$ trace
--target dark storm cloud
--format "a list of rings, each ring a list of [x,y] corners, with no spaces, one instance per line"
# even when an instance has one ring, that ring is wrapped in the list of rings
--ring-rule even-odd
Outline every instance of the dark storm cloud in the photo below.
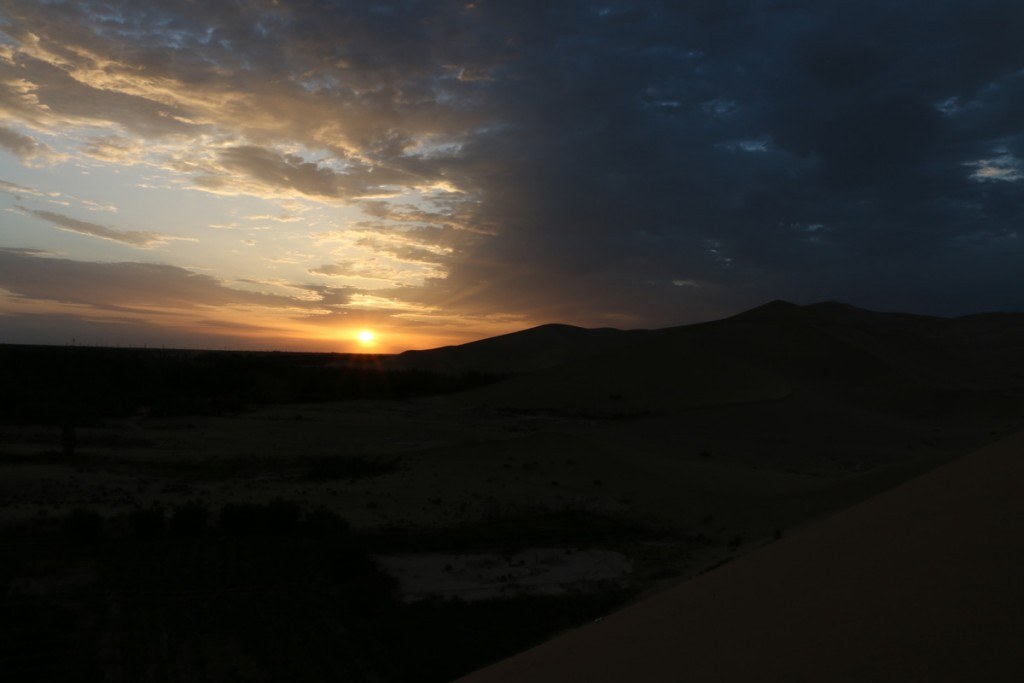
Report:
[[[463,97],[479,90],[479,85],[458,79],[447,54],[464,66],[486,71],[490,58],[479,49],[445,48],[447,43],[475,42],[472,32],[458,28],[461,3],[408,4],[391,6],[360,2],[269,2],[193,3],[179,0],[39,3],[34,0],[5,0],[0,6],[11,20],[1,28],[18,44],[8,59],[0,61],[4,97],[0,101],[11,116],[42,125],[49,120],[115,122],[132,132],[152,137],[232,131],[242,133],[257,143],[296,141],[337,151],[352,149],[369,158],[386,160],[402,153],[417,134],[461,134],[482,120]]]
[[[1014,2],[954,3],[892,2],[689,2],[592,5],[555,3],[544,12],[494,13],[522,48],[512,63],[516,74],[493,93],[515,124],[477,137],[462,151],[484,189],[483,216],[501,225],[500,234],[454,266],[447,297],[483,310],[496,298],[556,318],[590,318],[634,311],[638,320],[664,322],[729,312],[779,295],[805,301],[838,297],[871,306],[950,312],[997,307],[1024,307],[1024,271],[1014,264],[1024,252],[1018,232],[1024,212],[1020,166],[1024,105],[1024,5]],[[702,287],[673,287],[672,280],[700,283]]]
[[[368,214],[433,229],[446,254],[447,275],[395,296],[452,312],[508,312],[580,323],[662,324],[724,314],[771,298],[842,299],[869,306],[947,313],[995,307],[1024,308],[1024,246],[1018,233],[1024,213],[1024,6],[1018,1],[691,0],[687,2],[257,2],[0,2],[14,20],[7,31],[24,50],[3,62],[6,113],[32,126],[56,118],[114,121],[135,134],[154,137],[234,130],[238,139],[219,147],[196,175],[196,183],[223,192],[257,185],[267,191],[345,200],[442,183],[460,191],[446,210],[396,210],[367,203]],[[298,145],[329,155],[322,162],[280,150]]]

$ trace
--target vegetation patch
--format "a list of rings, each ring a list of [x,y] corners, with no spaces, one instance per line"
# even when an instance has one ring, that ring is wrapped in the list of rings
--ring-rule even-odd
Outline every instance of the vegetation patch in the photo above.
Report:
[[[277,499],[264,504],[236,503],[214,508],[199,499],[168,509],[156,506],[109,518],[85,507],[59,518],[0,532],[10,562],[4,562],[4,607],[0,614],[0,633],[33,639],[20,642],[38,671],[59,679],[65,670],[53,662],[72,662],[80,680],[151,681],[155,672],[176,671],[189,680],[226,681],[245,678],[246,672],[261,671],[261,680],[366,680],[428,683],[447,681],[541,641],[555,633],[601,616],[623,603],[631,594],[617,587],[593,595],[529,596],[471,603],[431,600],[411,605],[398,601],[395,581],[380,570],[362,539],[350,533],[347,522],[327,510],[305,508],[293,500]],[[4,680],[16,673],[6,659],[0,665]]]
[[[385,475],[399,471],[401,464],[401,459],[397,457],[379,457],[375,458],[355,456],[312,456],[301,458],[302,476],[307,479],[315,481],[335,480],[337,479],[354,480]]]
[[[556,512],[502,517],[498,516],[455,526],[439,528],[387,528],[364,535],[364,541],[372,551],[380,553],[463,552],[514,552],[531,547],[558,547],[562,546],[585,547],[613,545],[617,543],[659,538],[664,535],[664,531],[632,520],[585,511],[560,511]]]

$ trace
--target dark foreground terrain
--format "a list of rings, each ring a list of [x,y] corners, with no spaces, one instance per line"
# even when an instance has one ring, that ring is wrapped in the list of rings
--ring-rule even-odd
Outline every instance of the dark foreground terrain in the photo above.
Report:
[[[994,314],[948,319],[868,312],[835,303],[802,307],[776,302],[724,321],[655,331],[586,330],[555,324],[457,347],[387,356],[30,347],[0,347],[0,534],[4,599],[0,621],[0,680],[211,681],[444,681],[459,676],[695,576],[798,532],[809,524],[1024,427],[1024,315]]]
[[[621,611],[459,680],[463,683],[559,683],[570,679],[595,682],[759,681],[774,683],[805,681],[903,683],[907,681],[1012,683],[1020,680],[1024,659],[1018,635],[1024,630],[1024,585],[1019,578],[1024,556],[1024,499],[1019,494],[1024,477],[1024,435],[1023,431],[817,523],[780,542],[752,552],[725,567],[641,601]]]

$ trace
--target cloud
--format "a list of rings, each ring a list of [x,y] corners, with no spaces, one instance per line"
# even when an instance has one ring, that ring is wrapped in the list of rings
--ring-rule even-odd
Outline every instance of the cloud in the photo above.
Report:
[[[35,162],[52,163],[63,158],[46,145],[29,136],[25,135],[5,126],[0,126],[0,148],[4,148],[16,155],[23,161],[29,163]]]
[[[346,306],[350,302],[353,295],[360,290],[350,287],[340,287],[310,284],[304,285],[294,285],[300,289],[309,292],[315,295],[315,300],[325,308]],[[320,313],[327,312],[321,309]]]
[[[93,223],[76,219],[59,213],[42,210],[25,209],[24,212],[35,217],[53,224],[62,230],[113,241],[137,248],[150,248],[164,243],[175,238],[157,233],[142,231],[120,231]]]
[[[385,171],[418,140],[460,136],[488,118],[452,94],[476,91],[482,86],[458,80],[435,60],[441,36],[452,42],[451,52],[461,52],[458,42],[476,42],[471,32],[456,37],[443,24],[427,31],[418,7],[397,8],[384,22],[374,7],[348,3],[317,7],[305,1],[262,6],[226,5],[214,8],[200,3],[163,3],[159,6],[143,6],[124,0],[108,3],[105,11],[119,17],[119,23],[108,22],[90,5],[60,1],[43,6],[27,0],[12,0],[4,6],[10,21],[4,28],[16,45],[9,58],[0,63],[0,81],[6,85],[7,114],[36,126],[111,122],[136,135],[151,138],[210,135],[227,139],[298,143],[310,149],[325,149],[341,157],[351,153]],[[488,69],[469,53],[456,60],[471,72]],[[425,164],[412,156],[404,161],[407,171]]]
[[[6,1],[8,46],[0,58],[0,110],[13,127],[79,136],[81,153],[113,163],[146,162],[176,171],[206,192],[359,204],[369,221],[321,229],[315,276],[341,278],[365,258],[377,268],[421,267],[417,281],[380,296],[463,315],[506,315],[592,324],[651,325],[714,317],[772,298],[851,300],[862,305],[946,313],[1024,301],[992,292],[994,281],[1006,292],[1024,292],[1023,271],[995,253],[1020,253],[1011,238],[1024,218],[1024,185],[1018,160],[1024,157],[1024,40],[1024,14],[1015,0],[942,4],[908,0],[667,3],[649,0],[598,8],[591,3],[320,3],[307,0],[273,3],[104,2]],[[791,226],[828,225],[814,235]]]
[[[1012,154],[1005,153],[1000,156],[968,163],[967,165],[976,168],[969,177],[980,182],[1016,182],[1024,179],[1024,164]]]
[[[20,197],[25,195],[37,197],[43,197],[48,196],[47,194],[34,188],[27,187],[6,181],[0,180],[0,190],[10,193],[16,197]]]
[[[436,184],[432,171],[422,164],[416,173],[393,166],[370,165],[355,159],[340,157],[329,160],[330,164],[308,161],[299,155],[259,146],[246,145],[225,147],[214,154],[184,155],[164,164],[168,169],[193,174],[194,188],[218,194],[249,194],[267,198],[290,199],[298,195],[319,200],[354,200],[394,196],[413,189],[429,188]]]
[[[446,227],[414,226],[386,221],[362,221],[347,229],[310,234],[318,247],[329,247],[338,261],[307,271],[313,274],[331,277],[364,278],[381,281],[365,286],[400,285],[421,285],[426,281],[444,278],[450,264],[467,241],[461,238],[468,236],[471,240],[475,235]]]
[[[315,307],[317,303],[296,298],[232,288],[213,277],[170,265],[132,262],[99,263],[58,258],[38,252],[20,250],[0,249],[0,288],[21,299],[79,304],[101,309],[118,310],[146,309],[151,310],[173,310],[244,305],[286,309]]]
[[[35,155],[38,148],[38,144],[34,139],[16,132],[6,127],[0,126],[0,147],[4,147],[16,155],[22,158],[29,158]]]
[[[392,298],[373,294],[357,293],[350,296],[349,307],[356,309],[364,308],[376,311],[391,312],[408,312],[427,313],[435,311],[435,308],[414,303],[396,297]]]
[[[90,211],[98,211],[114,213],[118,212],[117,206],[110,204],[104,204],[96,201],[80,199],[79,201]]]
[[[31,344],[44,340],[53,344],[88,346],[121,346],[212,349],[233,348],[264,350],[285,346],[320,351],[331,349],[322,342],[297,340],[290,331],[273,325],[250,324],[220,320],[199,319],[179,327],[132,317],[97,317],[89,312],[57,312],[43,313],[1,312],[0,343]]]
[[[463,167],[477,169],[477,218],[498,225],[497,235],[452,261],[448,277],[421,292],[426,301],[478,311],[493,310],[494,302],[535,316],[591,322],[631,320],[632,324],[670,323],[723,315],[777,296],[807,301],[834,297],[890,309],[898,305],[942,314],[990,306],[988,252],[959,249],[957,236],[978,233],[992,240],[1012,233],[1024,216],[1017,182],[974,183],[963,171],[962,159],[986,159],[996,140],[1021,156],[1022,124],[1008,115],[1024,104],[1024,49],[1012,34],[1024,28],[1024,14],[1010,1],[953,7],[918,3],[716,3],[640,3],[633,5],[647,11],[626,28],[605,26],[572,5],[562,5],[539,23],[515,16],[504,27],[528,46],[514,62],[519,80],[499,80],[490,94],[502,100],[517,123],[479,134],[460,148]],[[955,293],[936,265],[958,261],[962,275]],[[988,176],[1013,180],[1016,166],[1003,162],[985,165]],[[793,225],[829,225],[827,238],[811,240]],[[682,272],[706,287],[655,287],[649,282],[671,283]],[[933,106],[957,95],[960,108],[953,116]],[[1024,288],[1024,275],[1008,270],[999,276]]]
[[[327,264],[308,270],[312,274],[316,274],[331,277],[346,276],[351,274],[352,264]]]
[[[410,273],[407,263],[388,262],[377,257],[326,264],[307,270],[310,274],[333,278],[344,278],[352,280],[372,280],[379,281],[376,286],[392,286],[406,281],[411,275],[418,276],[420,273]],[[421,277],[415,279],[422,281]]]
[[[261,214],[246,216],[244,220],[255,221],[265,221],[263,220],[285,223],[299,222],[304,219],[302,217],[294,214],[287,213],[277,214]]]
[[[353,236],[357,236],[355,244],[372,249],[376,253],[386,255],[408,264],[444,264],[453,252],[452,248],[434,242],[429,239],[436,236],[432,230],[425,229],[426,236],[415,232],[361,231],[349,231]]]
[[[84,143],[82,150],[87,156],[104,161],[112,162],[129,165],[141,160],[143,155],[143,144],[139,141],[116,135],[88,138]]]

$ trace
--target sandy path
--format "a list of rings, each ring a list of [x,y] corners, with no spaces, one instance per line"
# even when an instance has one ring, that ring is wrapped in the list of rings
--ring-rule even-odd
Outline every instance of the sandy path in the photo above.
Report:
[[[849,681],[1024,681],[1024,436],[1023,432],[953,462],[718,569],[580,629],[459,680],[475,683],[569,681],[781,681],[792,682]]]

